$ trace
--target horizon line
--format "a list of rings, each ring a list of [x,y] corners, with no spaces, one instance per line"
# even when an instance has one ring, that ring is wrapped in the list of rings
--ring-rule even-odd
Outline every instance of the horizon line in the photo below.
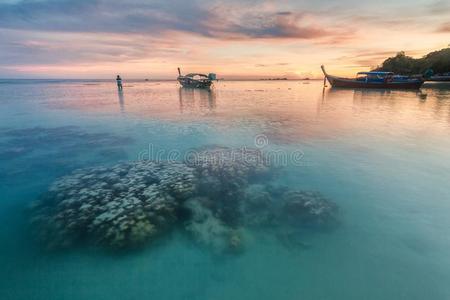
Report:
[[[254,80],[263,81],[294,81],[317,80],[321,80],[324,78],[286,78],[242,78],[241,79],[237,78],[220,78],[215,81],[256,81]],[[115,81],[115,78],[108,79],[110,78],[1,78],[0,76],[0,81],[5,80],[67,80],[78,81],[76,80],[83,81],[89,80],[100,81]],[[161,81],[177,81],[177,79],[153,79],[131,78],[127,79],[121,78],[125,81],[154,81],[152,82]]]

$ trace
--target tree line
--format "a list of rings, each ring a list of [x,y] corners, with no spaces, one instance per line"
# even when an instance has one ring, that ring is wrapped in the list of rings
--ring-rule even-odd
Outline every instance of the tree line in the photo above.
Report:
[[[440,74],[450,72],[450,48],[445,48],[440,50],[429,53],[421,58],[415,58],[405,55],[405,51],[398,52],[396,56],[386,59],[381,65],[377,67],[374,71],[386,71],[393,72],[397,74],[411,75],[416,74],[424,74],[432,70],[434,74]]]

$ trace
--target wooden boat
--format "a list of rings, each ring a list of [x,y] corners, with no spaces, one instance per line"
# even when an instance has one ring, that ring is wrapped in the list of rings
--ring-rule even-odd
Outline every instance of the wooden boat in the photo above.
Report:
[[[212,73],[208,74],[208,75],[197,73],[190,73],[186,75],[181,75],[181,71],[179,67],[178,70],[179,75],[177,79],[180,84],[184,87],[189,88],[210,88],[213,82],[213,80],[216,80],[216,75]]]
[[[346,78],[334,76],[327,74],[323,65],[322,64],[321,68],[326,78],[333,87],[354,88],[367,88],[390,89],[419,89],[422,85],[424,81],[421,77],[419,78],[406,76],[396,75],[391,72],[358,72],[356,78]]]
[[[434,75],[428,78],[426,81],[439,82],[450,82],[450,71],[449,73]]]

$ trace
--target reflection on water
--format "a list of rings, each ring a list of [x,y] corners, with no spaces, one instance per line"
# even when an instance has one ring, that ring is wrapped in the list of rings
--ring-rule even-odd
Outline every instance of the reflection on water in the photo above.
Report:
[[[445,90],[435,89],[423,89],[419,91],[397,90],[361,90],[337,89],[331,88],[324,90],[321,104],[322,108],[336,104],[349,103],[348,100],[353,99],[352,104],[352,109],[362,113],[367,114],[366,119],[370,122],[377,121],[376,116],[380,113],[388,113],[403,119],[407,115],[409,115],[410,126],[416,126],[418,121],[426,117],[438,107],[440,112],[450,113],[450,103],[449,99],[450,93],[446,93]],[[438,122],[430,125],[447,125]],[[343,107],[339,109],[342,111]]]
[[[198,107],[202,110],[213,111],[216,106],[216,95],[214,89],[197,89],[181,87],[179,89],[179,94],[180,112],[182,113],[193,109]]]
[[[305,135],[327,135],[331,131],[337,130],[346,124],[360,128],[361,124],[354,123],[362,113],[370,122],[383,121],[377,117],[382,109],[394,109],[388,113],[402,118],[406,114],[410,115],[411,126],[415,126],[417,119],[421,119],[436,108],[441,113],[445,111],[448,119],[450,90],[443,88],[423,88],[421,92],[411,91],[359,90],[327,88],[323,89],[319,82],[314,81],[307,85],[296,82],[277,83],[255,82],[219,82],[215,89],[209,90],[180,88],[176,83],[162,83],[158,85],[147,85],[143,83],[136,83],[127,90],[126,104],[124,94],[113,96],[116,91],[106,84],[98,86],[87,86],[83,89],[71,89],[69,85],[64,92],[56,89],[51,96],[41,100],[43,104],[52,109],[66,109],[83,111],[94,114],[108,114],[113,115],[118,112],[125,112],[129,115],[145,118],[153,118],[179,122],[183,121],[188,122],[201,120],[214,122],[217,126],[239,126],[263,128],[297,132],[299,137]],[[321,117],[327,110],[332,110],[332,117]],[[348,119],[348,114],[356,111],[360,112]],[[431,122],[431,126],[439,125]]]
[[[183,89],[175,82],[144,83],[136,82],[127,86],[123,93],[118,93],[114,82],[72,82],[4,83],[0,85],[0,162],[0,216],[3,222],[0,228],[0,288],[2,299],[206,299],[378,299],[450,299],[449,220],[450,200],[450,88],[440,85],[425,85],[421,92],[335,89],[323,88],[322,81],[310,81],[309,85],[294,81],[260,82],[218,82],[213,90]],[[303,155],[301,164],[288,163],[271,171],[269,176],[256,177],[253,169],[240,162],[224,171],[210,170],[186,177],[203,183],[194,198],[184,203],[179,217],[194,216],[199,221],[168,226],[158,217],[158,228],[171,228],[161,238],[143,249],[114,255],[96,247],[95,240],[84,241],[92,247],[73,247],[60,253],[44,253],[32,239],[25,208],[42,194],[56,203],[64,198],[62,206],[43,206],[36,220],[69,232],[45,235],[67,246],[66,233],[77,239],[104,237],[112,238],[109,221],[118,222],[128,235],[116,237],[123,243],[128,238],[137,241],[154,233],[154,228],[140,219],[143,210],[157,218],[160,207],[141,208],[138,197],[161,197],[170,204],[184,186],[166,179],[192,172],[183,165],[143,165],[132,163],[144,150],[188,152],[191,148],[202,149],[212,145],[221,151],[244,146],[255,148],[266,154],[300,151]],[[213,241],[239,247],[239,253],[213,253],[193,242],[191,236],[179,233],[183,229],[200,234],[200,240],[211,243],[211,233],[222,238]],[[311,221],[310,212],[325,211],[337,212],[337,226],[331,232],[303,226]],[[134,213],[129,222],[121,217],[114,206],[124,202]],[[91,202],[91,206],[72,206],[80,194]],[[64,179],[60,178],[80,167],[91,167]],[[49,184],[59,179],[61,184],[47,194]],[[164,216],[173,217],[171,203]],[[143,176],[150,168],[155,171],[155,176]],[[263,138],[264,143],[255,144],[255,137]],[[233,225],[233,231],[223,225],[225,221]],[[262,222],[267,225],[258,227],[248,225]],[[309,206],[307,199],[322,206]],[[127,230],[139,225],[142,230]],[[148,183],[157,184],[146,190]],[[94,227],[85,226],[92,221]]]
[[[120,110],[122,113],[125,112],[125,105],[124,94],[123,90],[119,90],[118,93],[119,102]]]
[[[392,97],[396,97],[401,94],[408,95],[408,97],[414,97],[415,94],[420,100],[421,95],[427,94],[422,90],[400,90],[378,89],[358,89],[338,88],[332,87],[328,89],[323,89],[323,95],[327,94],[329,95],[338,94],[346,91],[352,93],[354,96],[354,98],[377,99],[387,99]]]

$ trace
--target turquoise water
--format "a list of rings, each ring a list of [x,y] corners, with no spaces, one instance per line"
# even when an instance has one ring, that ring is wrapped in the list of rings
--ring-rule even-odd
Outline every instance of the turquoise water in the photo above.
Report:
[[[433,85],[424,87],[420,93],[411,91],[363,91],[322,89],[322,82],[281,81],[277,82],[218,82],[212,92],[180,89],[175,82],[130,82],[125,84],[123,94],[118,94],[113,82],[90,81],[5,81],[0,84],[0,219],[0,287],[1,299],[316,299],[450,299],[450,185],[450,87]],[[238,254],[217,254],[194,243],[176,230],[156,243],[142,249],[119,254],[92,247],[76,247],[58,252],[46,252],[34,240],[29,227],[26,207],[49,187],[52,182],[78,168],[108,165],[172,152],[183,153],[190,149],[210,145],[234,147],[255,147],[255,138],[258,147],[267,152],[277,151],[289,158],[293,152],[302,152],[301,160],[285,160],[272,181],[293,188],[318,191],[339,206],[339,225],[331,231],[305,230],[289,242],[279,240],[271,228],[246,231],[243,251]]]

